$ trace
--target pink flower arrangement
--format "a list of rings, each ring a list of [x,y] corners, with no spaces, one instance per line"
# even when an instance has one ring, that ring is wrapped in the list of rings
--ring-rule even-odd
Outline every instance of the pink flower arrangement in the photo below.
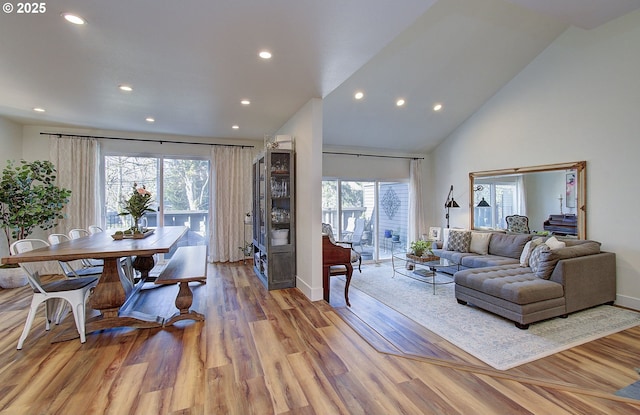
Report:
[[[155,210],[150,207],[153,202],[151,193],[146,188],[144,185],[138,187],[137,183],[133,183],[133,191],[128,200],[124,200],[124,210],[118,215],[132,215],[134,222],[134,227],[137,227],[138,220],[147,212],[155,212]]]

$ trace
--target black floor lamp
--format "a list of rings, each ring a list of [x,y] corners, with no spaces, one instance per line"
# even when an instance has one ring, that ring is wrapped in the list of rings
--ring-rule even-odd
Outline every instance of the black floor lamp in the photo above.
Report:
[[[460,207],[454,199],[452,195],[453,191],[453,186],[452,184],[445,203],[446,214],[447,226],[445,227],[449,228],[450,226],[449,222],[450,214],[449,215],[450,208],[458,208]]]

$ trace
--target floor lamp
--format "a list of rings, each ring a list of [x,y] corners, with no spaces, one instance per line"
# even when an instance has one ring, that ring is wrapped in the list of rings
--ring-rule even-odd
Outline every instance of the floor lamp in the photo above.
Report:
[[[448,229],[450,226],[449,220],[450,216],[450,208],[458,208],[460,207],[454,199],[452,195],[453,191],[453,186],[452,184],[445,203],[447,227]]]

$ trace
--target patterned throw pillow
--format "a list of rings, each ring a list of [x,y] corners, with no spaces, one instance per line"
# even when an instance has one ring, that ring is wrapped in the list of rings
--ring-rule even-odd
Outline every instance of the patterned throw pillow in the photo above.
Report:
[[[560,257],[545,244],[541,244],[534,249],[529,260],[529,265],[532,271],[538,278],[549,279]]]
[[[538,271],[540,264],[542,260],[542,255],[543,251],[549,251],[550,249],[546,244],[542,244],[534,248],[529,258],[529,266],[534,273]]]
[[[529,266],[530,258],[533,251],[537,246],[543,243],[543,238],[536,238],[526,243],[521,255],[520,260],[520,266],[525,267]]]
[[[471,231],[456,231],[452,230],[449,235],[447,246],[447,250],[460,252],[465,253],[469,252],[469,250],[471,239]]]

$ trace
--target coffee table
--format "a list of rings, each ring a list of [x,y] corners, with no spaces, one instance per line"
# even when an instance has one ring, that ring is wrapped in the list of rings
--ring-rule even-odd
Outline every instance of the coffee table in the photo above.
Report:
[[[392,256],[393,278],[397,272],[401,275],[421,281],[432,285],[433,289],[433,293],[435,296],[436,285],[447,284],[453,283],[453,279],[445,281],[436,281],[436,274],[439,270],[453,266],[456,267],[459,265],[452,261],[442,258],[436,260],[432,260],[419,257],[406,253],[394,253]]]

